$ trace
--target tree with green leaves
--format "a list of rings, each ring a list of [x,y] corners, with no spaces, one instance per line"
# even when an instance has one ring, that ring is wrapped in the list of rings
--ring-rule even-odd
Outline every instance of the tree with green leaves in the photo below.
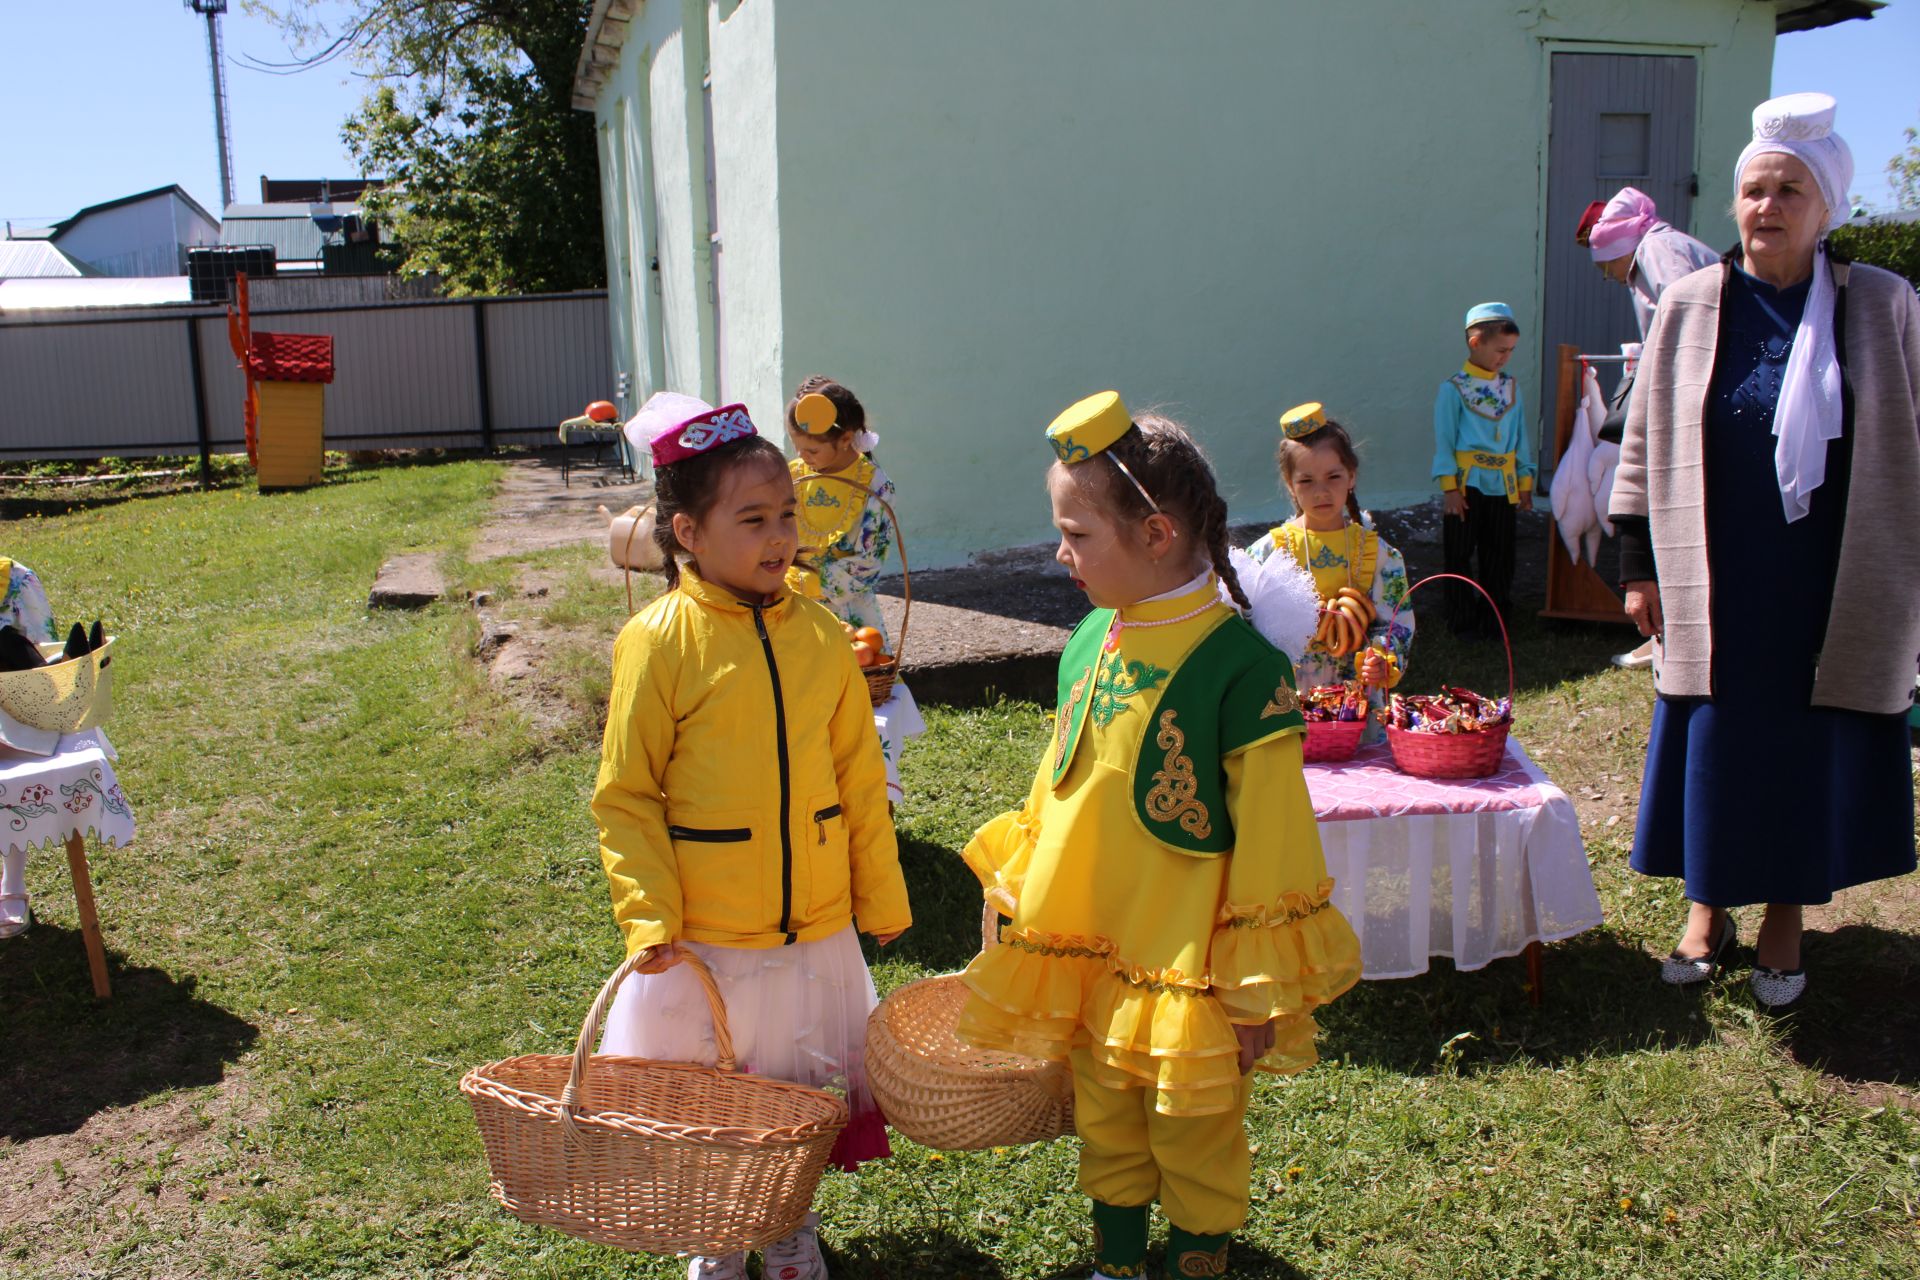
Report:
[[[372,80],[375,87],[343,127],[343,137],[364,174],[382,176],[386,185],[364,198],[363,206],[402,247],[404,274],[437,273],[456,294],[511,294],[600,287],[606,282],[593,117],[571,107],[572,79],[592,6],[589,0],[352,0],[345,4],[308,0],[277,4],[248,0],[245,7],[276,22],[288,36],[295,59],[261,68],[291,72],[346,59]]]
[[[1888,161],[1886,169],[1895,197],[1895,207],[1903,210],[1920,209],[1920,129],[1910,126],[1903,131],[1906,142],[1904,150]]]

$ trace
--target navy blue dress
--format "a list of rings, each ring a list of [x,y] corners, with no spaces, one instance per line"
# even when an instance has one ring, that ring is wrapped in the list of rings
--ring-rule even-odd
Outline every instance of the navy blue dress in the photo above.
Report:
[[[1761,903],[1820,904],[1844,888],[1914,870],[1914,796],[1906,717],[1811,706],[1812,686],[1829,613],[1844,516],[1852,435],[1851,404],[1842,437],[1829,446],[1825,481],[1813,495],[1809,515],[1789,525],[1784,516],[1774,462],[1773,419],[1782,377],[1810,285],[1777,289],[1734,267],[1726,289],[1703,440],[1712,637],[1711,699],[1656,699],[1631,866],[1645,875],[1684,878],[1687,898],[1719,908]]]

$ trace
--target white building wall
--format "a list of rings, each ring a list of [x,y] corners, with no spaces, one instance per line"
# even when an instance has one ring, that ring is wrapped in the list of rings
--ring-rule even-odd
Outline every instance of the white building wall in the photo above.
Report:
[[[780,188],[775,91],[782,74],[776,63],[775,23],[788,9],[769,0],[719,0],[708,8],[714,118],[718,220],[721,239],[716,264],[720,286],[721,401],[746,403],[762,430],[778,437],[786,393],[782,338]]]

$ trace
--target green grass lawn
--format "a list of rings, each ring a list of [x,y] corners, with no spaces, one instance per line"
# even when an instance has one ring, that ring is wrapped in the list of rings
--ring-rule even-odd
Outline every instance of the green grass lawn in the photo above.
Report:
[[[315,491],[264,497],[242,488],[129,501],[12,521],[0,547],[42,573],[62,619],[104,617],[116,633],[118,771],[141,824],[135,844],[94,858],[117,995],[92,1001],[62,858],[36,855],[28,873],[42,924],[0,948],[0,1275],[673,1277],[685,1264],[619,1254],[517,1224],[494,1207],[458,1077],[472,1064],[516,1053],[567,1050],[591,995],[619,957],[587,804],[598,752],[591,723],[544,731],[492,690],[468,656],[476,628],[464,608],[369,615],[364,597],[380,560],[402,549],[442,550],[457,581],[511,588],[509,565],[467,566],[461,555],[486,511],[495,469],[474,462],[347,472]],[[1649,954],[1669,946],[1683,910],[1674,888],[1632,877],[1624,865],[1650,693],[1645,678],[1602,669],[1618,634],[1519,624],[1521,733],[1582,806],[1608,926],[1549,950],[1546,1006],[1529,1006],[1519,964],[1362,986],[1325,1013],[1322,1067],[1256,1093],[1256,1206],[1239,1255],[1245,1274],[1329,1277],[1911,1277],[1920,1273],[1920,1120],[1907,1105],[1919,1066],[1893,1073],[1888,1101],[1802,1064],[1793,1025],[1759,1018],[1737,981],[1702,995],[1659,988]],[[1032,1277],[1084,1273],[1089,1257],[1072,1143],[947,1157],[900,1142],[894,1160],[825,1181],[820,1199],[837,1276]],[[1046,730],[1041,708],[1014,702],[980,710],[928,710],[929,732],[908,755],[899,825],[919,923],[875,968],[882,988],[963,964],[977,943],[978,892],[954,855],[975,824],[1023,794]],[[624,598],[587,578],[591,547],[534,558],[564,576],[547,609],[601,645],[626,612]],[[1489,690],[1504,677],[1490,653],[1459,653],[1423,639],[1416,668]],[[1830,1022],[1848,1025],[1837,976],[1822,994]]]

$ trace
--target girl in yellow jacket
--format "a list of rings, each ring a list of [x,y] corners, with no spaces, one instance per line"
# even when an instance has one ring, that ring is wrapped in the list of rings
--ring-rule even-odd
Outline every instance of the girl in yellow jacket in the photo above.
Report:
[[[1301,721],[1290,662],[1240,615],[1247,605],[1228,556],[1225,507],[1205,458],[1181,427],[1160,417],[1133,417],[1109,391],[1071,406],[1047,432],[1058,459],[1047,478],[1062,563],[1095,607],[1062,653],[1056,725],[1025,804],[982,827],[963,854],[1009,926],[969,967],[959,1033],[977,1045],[1071,1062],[1082,1189],[1091,1198],[1098,1277],[1144,1276],[1149,1208],[1157,1200],[1169,1222],[1168,1274],[1181,1277],[1227,1275],[1227,1241],[1246,1216],[1251,1166],[1244,1125],[1253,1069],[1296,1072],[1315,1061],[1313,1011],[1358,979],[1358,941],[1335,908],[1302,771]]]
[[[670,590],[635,615],[617,639],[603,757],[592,803],[615,914],[629,955],[648,947],[655,953],[622,988],[609,1015],[600,1052],[711,1064],[717,1059],[705,1000],[689,970],[675,967],[684,948],[709,964],[725,998],[741,1070],[843,1092],[853,1117],[833,1154],[843,1169],[888,1153],[884,1123],[864,1083],[864,1030],[876,996],[855,935],[855,923],[885,945],[911,921],[887,800],[885,772],[864,680],[837,620],[824,607],[788,593],[784,580],[796,548],[794,489],[781,450],[758,434],[741,405],[714,408],[665,392],[649,401],[628,430],[645,433],[655,466],[656,528]],[[802,1229],[765,1250],[764,1274],[777,1280],[824,1280],[813,1214]],[[689,1277],[744,1278],[744,1255],[692,1260]]]

